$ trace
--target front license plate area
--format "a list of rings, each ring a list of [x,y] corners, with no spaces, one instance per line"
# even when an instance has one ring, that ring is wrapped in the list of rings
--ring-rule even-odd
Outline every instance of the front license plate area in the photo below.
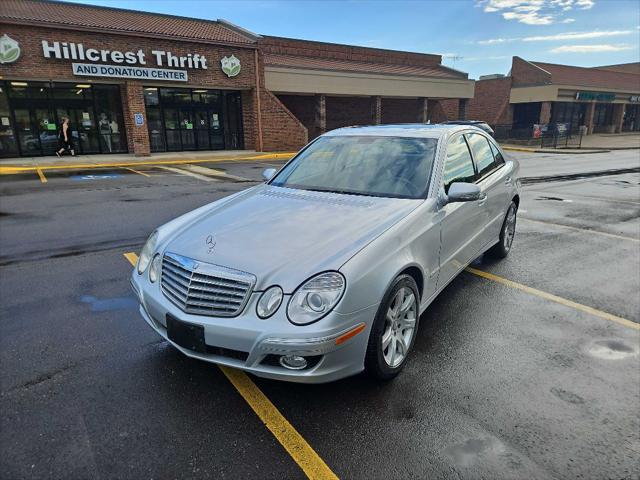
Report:
[[[168,314],[166,317],[167,331],[168,338],[179,346],[200,353],[206,353],[206,345],[204,339],[204,326],[193,324],[181,321]]]

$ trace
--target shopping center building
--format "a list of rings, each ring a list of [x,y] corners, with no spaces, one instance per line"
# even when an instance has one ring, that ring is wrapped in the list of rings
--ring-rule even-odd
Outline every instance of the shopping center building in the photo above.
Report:
[[[439,121],[464,117],[467,102],[474,94],[474,83],[466,74],[442,65],[440,56],[307,41],[257,35],[223,20],[213,21],[59,2],[34,0],[2,0],[0,7],[0,157],[52,155],[55,150],[62,117],[68,117],[78,153],[126,153],[145,155],[156,152],[200,150],[295,150],[325,131],[346,125]]]
[[[533,131],[532,126],[552,126],[563,125],[565,129],[578,130],[581,126],[584,133],[616,133],[640,130],[640,63],[635,63],[588,68],[529,61],[516,56],[512,60],[512,68],[508,75],[489,75],[476,81],[474,98],[468,104],[467,117],[485,120],[497,130],[505,129],[515,131],[520,130]]]

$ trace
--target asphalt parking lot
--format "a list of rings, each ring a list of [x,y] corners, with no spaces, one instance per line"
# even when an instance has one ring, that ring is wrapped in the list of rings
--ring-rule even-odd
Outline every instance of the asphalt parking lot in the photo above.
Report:
[[[401,376],[384,385],[359,376],[324,385],[298,385],[247,377],[249,383],[233,382],[216,366],[186,358],[162,340],[142,321],[128,279],[132,267],[124,254],[138,252],[151,230],[176,216],[253,184],[263,169],[280,161],[220,162],[210,165],[97,170],[20,174],[0,177],[0,478],[332,478],[376,479],[439,478],[638,478],[640,468],[640,155],[637,150],[576,156],[517,153],[525,178],[514,250],[502,263],[480,258],[447,287],[423,316],[412,356]]]

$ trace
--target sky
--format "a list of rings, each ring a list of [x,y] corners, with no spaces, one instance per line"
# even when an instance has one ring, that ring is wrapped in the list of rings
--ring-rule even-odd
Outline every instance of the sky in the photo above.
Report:
[[[77,3],[84,3],[208,19],[222,18],[258,34],[278,36],[389,49],[441,54],[445,65],[469,73],[470,78],[496,73],[508,74],[511,64],[511,57],[516,55],[528,60],[575,65],[587,67],[640,61],[640,0],[329,0],[102,0],[83,0]]]

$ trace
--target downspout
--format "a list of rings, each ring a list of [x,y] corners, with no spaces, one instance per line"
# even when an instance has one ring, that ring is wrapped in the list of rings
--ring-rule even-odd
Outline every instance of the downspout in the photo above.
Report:
[[[257,151],[262,152],[263,150],[263,143],[262,120],[261,110],[260,91],[260,78],[259,67],[258,52],[257,47],[254,51],[255,67],[256,98],[257,118],[257,126],[258,134]]]

